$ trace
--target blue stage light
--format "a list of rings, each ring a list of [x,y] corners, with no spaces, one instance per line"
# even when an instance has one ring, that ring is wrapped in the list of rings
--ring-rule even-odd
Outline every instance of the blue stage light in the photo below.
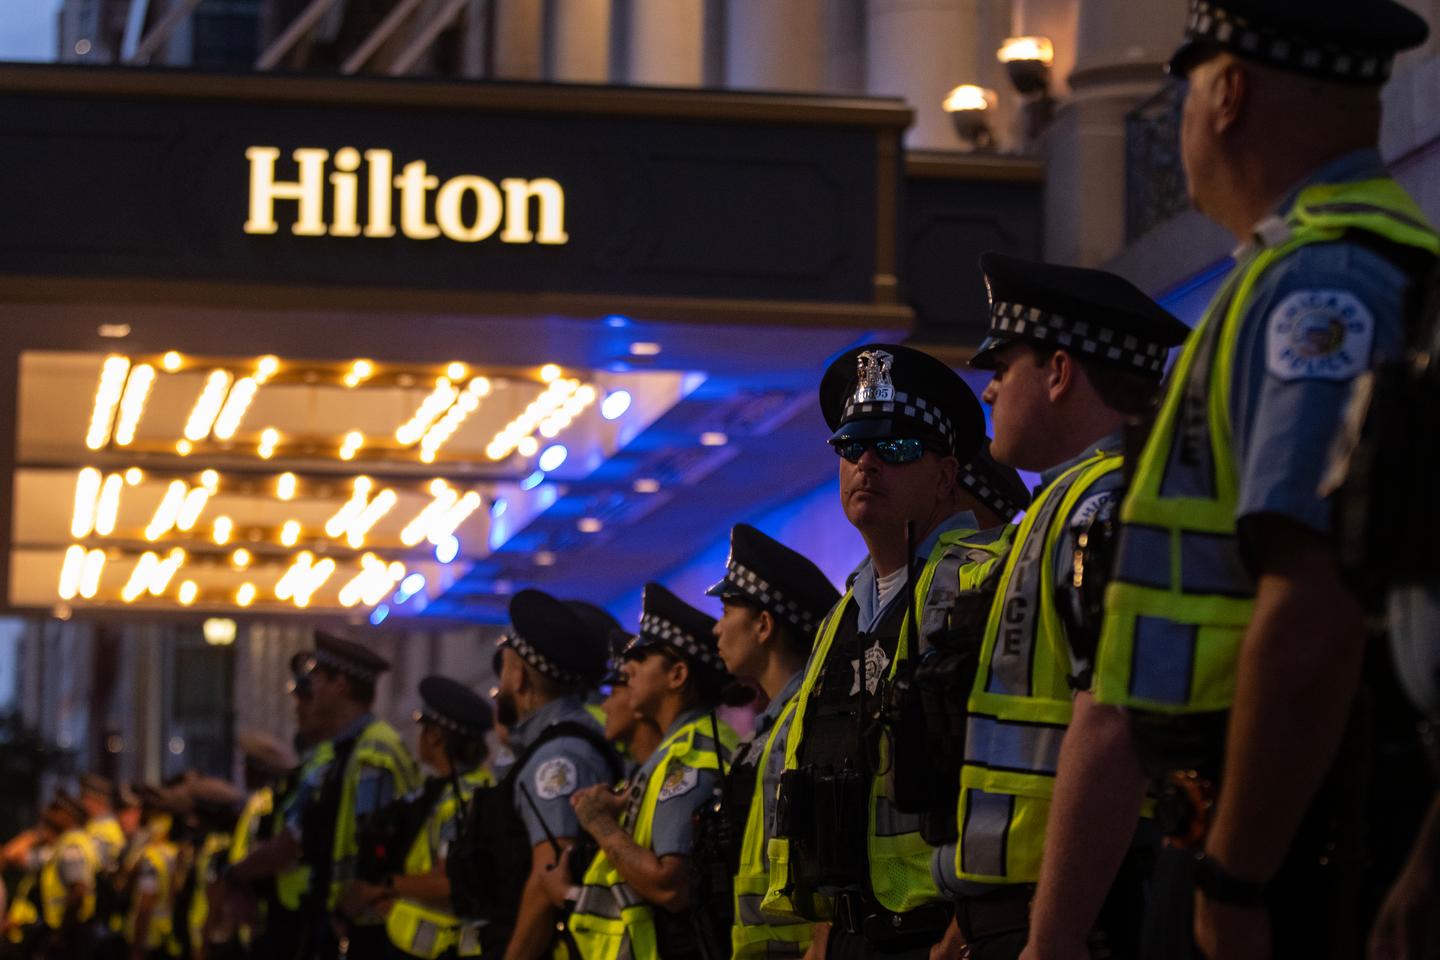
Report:
[[[492,517],[497,519],[503,516],[508,508],[508,501],[503,498],[497,498],[492,505],[491,511]]]
[[[453,561],[459,553],[460,545],[458,538],[452,534],[444,539],[436,546],[435,553],[436,559],[443,564],[447,564]]]
[[[613,421],[624,415],[631,405],[632,401],[631,393],[621,388],[610,392],[606,395],[601,404],[601,414],[604,419]]]
[[[565,461],[568,456],[568,449],[562,444],[557,443],[546,447],[539,456],[537,463],[540,470],[548,472],[558,469]]]
[[[423,574],[417,572],[409,575],[402,581],[399,593],[401,597],[398,602],[403,602],[423,590],[426,584],[426,580]]]
[[[533,489],[545,480],[545,472],[542,470],[536,470],[529,475],[520,482],[520,489],[523,491],[528,491]]]
[[[372,625],[378,625],[384,622],[390,612],[389,607],[384,604],[380,604],[372,610],[369,618]]]
[[[621,315],[610,315],[605,318],[606,326],[612,328],[622,328],[628,326],[631,322],[628,318]]]

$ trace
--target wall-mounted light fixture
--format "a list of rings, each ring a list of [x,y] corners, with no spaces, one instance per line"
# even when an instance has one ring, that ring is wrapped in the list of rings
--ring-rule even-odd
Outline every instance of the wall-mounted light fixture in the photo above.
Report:
[[[994,148],[994,138],[990,123],[990,115],[998,102],[995,91],[972,84],[965,84],[952,89],[942,105],[944,110],[950,114],[957,135],[969,150],[979,152],[988,151]]]
[[[1053,116],[1055,103],[1050,91],[1051,69],[1054,57],[1053,43],[1047,38],[1039,36],[1020,36],[1007,39],[997,52],[997,58],[1005,66],[1012,85],[1024,101],[1024,135],[1026,151],[1033,151]]]

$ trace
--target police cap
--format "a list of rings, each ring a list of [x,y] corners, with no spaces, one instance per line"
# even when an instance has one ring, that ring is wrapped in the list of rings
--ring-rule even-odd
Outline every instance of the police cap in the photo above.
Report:
[[[597,683],[605,669],[606,651],[603,645],[592,641],[592,627],[566,603],[536,589],[524,589],[515,594],[509,604],[511,628],[499,645],[512,649],[522,660],[542,674],[564,684],[589,686]]]
[[[660,584],[652,582],[644,584],[640,633],[626,646],[625,657],[630,659],[656,649],[666,649],[695,668],[721,678],[728,678],[728,673],[719,655],[717,639],[714,633],[716,620],[686,603]]]
[[[52,799],[52,806],[63,815],[70,817],[82,824],[88,820],[88,814],[84,807],[74,795],[63,789],[57,789]]]
[[[234,814],[245,800],[244,794],[232,784],[216,777],[202,776],[186,784],[181,788],[187,792],[192,806],[197,812],[208,813]]]
[[[822,412],[829,427],[835,432],[830,440],[913,437],[933,441],[963,461],[969,457],[985,435],[983,411],[973,392],[957,373],[939,359],[912,348],[893,344],[873,344],[848,350],[833,361],[822,378],[819,394]]]
[[[1018,472],[1013,468],[996,462],[989,452],[990,442],[988,437],[972,458],[961,465],[957,481],[964,489],[1007,522],[1030,504],[1031,492]]]
[[[298,759],[293,749],[274,735],[261,730],[244,730],[237,735],[236,742],[243,755],[246,762],[273,775],[283,775],[298,766]]]
[[[724,578],[706,590],[708,596],[743,599],[768,611],[806,636],[813,634],[821,620],[840,598],[839,592],[812,561],[750,525],[741,523],[733,526]]]
[[[480,738],[493,727],[493,716],[491,708],[481,696],[462,683],[447,677],[429,676],[420,681],[419,690],[423,706],[414,716],[417,721],[431,723],[460,736],[470,738]]]
[[[994,351],[1012,341],[1022,340],[1039,347],[1063,349],[1083,360],[1158,381],[1162,377],[1170,348],[1183,342],[1190,329],[1127,280],[1105,271],[1028,261],[993,252],[982,255],[980,263],[989,289],[991,321],[989,333],[970,363],[972,367],[993,369]]]
[[[390,669],[390,663],[361,644],[318,630],[314,633],[316,649],[313,654],[312,667],[325,667],[366,683],[374,683],[378,676]]]
[[[1396,53],[1422,45],[1428,36],[1428,25],[1418,14],[1393,0],[1191,0],[1184,41],[1169,63],[1170,74],[1183,78],[1196,65],[1221,50],[1273,67],[1330,81],[1367,85],[1383,84],[1389,77]]]

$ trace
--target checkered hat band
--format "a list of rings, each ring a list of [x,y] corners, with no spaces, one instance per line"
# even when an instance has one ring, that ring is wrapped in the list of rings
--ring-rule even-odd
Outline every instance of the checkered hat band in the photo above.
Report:
[[[508,643],[525,662],[543,674],[563,684],[574,684],[582,682],[583,678],[580,674],[566,670],[547,657],[512,629],[508,637]]]
[[[1083,320],[1077,321],[1022,304],[997,301],[991,307],[992,331],[1028,339],[1132,369],[1137,374],[1163,375],[1169,347]]]
[[[748,567],[731,559],[727,565],[727,581],[761,605],[790,622],[805,634],[813,632],[816,625],[816,618]]]
[[[1262,25],[1257,25],[1208,0],[1192,0],[1187,25],[1187,35],[1193,39],[1213,42],[1250,58],[1260,60],[1278,67],[1339,80],[1364,83],[1381,83],[1389,77],[1394,58],[1390,52],[1344,47],[1338,44],[1283,34]]]
[[[350,660],[335,655],[323,649],[317,649],[313,655],[316,664],[341,673],[361,681],[372,682],[378,677],[378,673],[363,667]]]
[[[686,632],[668,620],[651,614],[644,614],[641,621],[641,633],[651,636],[681,651],[705,665],[717,671],[723,671],[724,667],[715,649],[706,646],[701,640]]]
[[[453,733],[463,736],[482,736],[484,731],[461,724],[442,714],[427,709],[419,712],[420,719],[426,722],[434,724]]]
[[[967,464],[962,469],[959,483],[979,499],[988,507],[1008,521],[1020,510],[1019,505],[1011,501],[982,473],[974,470]]]
[[[892,401],[870,401],[858,403],[847,401],[843,418],[847,421],[860,414],[881,413],[920,421],[939,432],[947,442],[954,443],[954,430],[950,420],[937,406],[923,397],[911,395],[897,390]]]

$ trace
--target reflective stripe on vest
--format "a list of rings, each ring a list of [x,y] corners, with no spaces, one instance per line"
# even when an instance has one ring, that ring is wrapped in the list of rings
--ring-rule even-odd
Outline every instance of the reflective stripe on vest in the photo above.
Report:
[[[1155,427],[1137,463],[1131,488],[1120,510],[1121,526],[1095,675],[1097,701],[1163,712],[1202,712],[1228,709],[1232,701],[1240,642],[1253,613],[1255,584],[1243,564],[1236,535],[1238,480],[1231,431],[1230,394],[1236,347],[1257,284],[1270,267],[1305,245],[1339,240],[1347,231],[1366,230],[1389,242],[1435,252],[1440,246],[1417,206],[1394,181],[1387,178],[1356,183],[1313,186],[1302,191],[1274,243],[1256,250],[1234,270],[1185,347],[1172,374]]]
[[[192,867],[194,880],[192,894],[187,918],[191,947],[193,951],[204,942],[204,929],[208,919],[208,897],[206,892],[208,888],[211,862],[216,855],[223,855],[228,851],[233,838],[231,834],[214,833],[206,837]]]
[[[397,733],[387,722],[377,720],[370,723],[359,736],[348,760],[342,785],[333,851],[333,864],[328,906],[334,909],[346,884],[355,878],[356,859],[358,852],[358,828],[356,814],[357,791],[362,770],[367,767],[386,771],[394,782],[394,796],[401,797],[420,786],[420,772]]]
[[[261,820],[273,811],[273,794],[271,788],[267,787],[254,792],[249,796],[237,822],[228,854],[228,862],[232,864],[240,862],[249,854],[257,838]]]
[[[570,918],[569,925],[583,960],[655,960],[659,957],[652,908],[628,886],[602,850],[596,855],[583,877],[581,893]],[[716,733],[709,715],[684,725],[656,748],[665,758],[655,766],[644,788],[631,833],[634,843],[647,850],[652,842],[653,818],[670,764],[677,761],[695,769],[720,769],[716,748]],[[717,739],[728,756],[734,751],[739,739],[727,725],[721,723]]]
[[[77,922],[86,922],[93,917],[95,908],[95,882],[102,863],[95,838],[82,829],[68,831],[60,837],[40,873],[41,909],[46,925],[58,931],[63,923],[69,889],[60,876],[60,862],[66,850],[78,851],[83,858],[89,882],[76,918]]]
[[[385,925],[391,944],[404,953],[429,960],[460,944],[462,921],[448,911],[399,898],[386,915]],[[404,873],[408,876],[427,875],[434,870],[441,837],[446,822],[458,816],[459,810],[453,783],[446,786],[425,824],[412,843],[405,862]],[[488,769],[477,769],[458,778],[463,798],[468,803],[477,787],[494,785],[494,777]],[[460,955],[479,955],[478,940],[472,952]]]
[[[7,939],[13,944],[19,945],[23,942],[27,927],[40,923],[41,919],[39,913],[31,899],[38,881],[38,872],[31,871],[23,877],[14,891],[6,914],[7,924]]]
[[[1092,456],[1059,475],[1030,505],[1004,566],[989,616],[967,720],[966,754],[957,813],[956,874],[962,879],[990,883],[1024,883],[1037,881],[1060,745],[1072,714],[1071,659],[1067,636],[1056,608],[1054,592],[1055,551],[1067,519],[1096,482],[1122,468],[1121,456],[1097,450]]]
[[[798,700],[793,697],[782,709],[766,740],[758,761],[755,788],[750,804],[741,849],[739,870],[735,878],[735,918],[731,933],[733,959],[744,960],[772,957],[802,957],[812,940],[812,924],[807,921],[765,914],[762,905],[769,886],[769,867],[766,855],[765,776],[777,739],[793,722]]]
[[[867,847],[870,887],[877,901],[887,909],[900,914],[942,898],[929,869],[932,850],[919,833],[920,817],[895,810],[885,790],[885,776],[872,777]],[[977,531],[954,530],[942,533],[923,566],[916,589],[921,598],[921,622],[927,631],[943,626],[943,618],[961,589],[972,587],[1009,544],[1008,535],[990,543],[974,541]],[[853,596],[848,590],[822,625],[796,700],[796,717],[786,742],[785,771],[798,770],[805,712]],[[789,875],[789,841],[782,836],[769,840],[770,881],[762,907],[770,915],[800,917],[790,897],[794,887]],[[908,657],[911,612],[907,608],[887,680],[892,680],[901,662]],[[882,741],[879,769],[887,769],[889,750]]]

